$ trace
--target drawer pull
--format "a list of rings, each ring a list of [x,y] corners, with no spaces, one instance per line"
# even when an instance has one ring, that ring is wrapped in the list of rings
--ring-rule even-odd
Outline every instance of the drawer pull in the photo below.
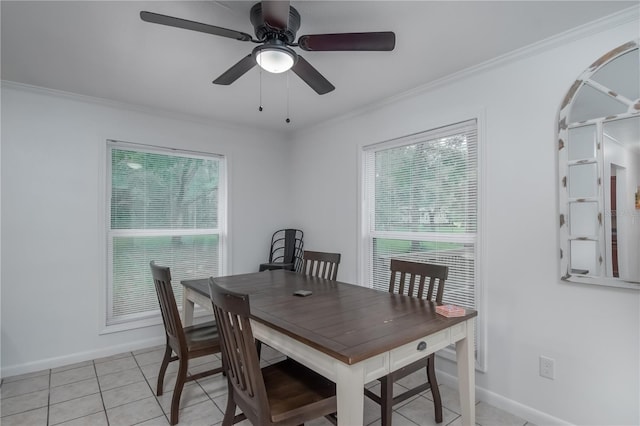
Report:
[[[417,350],[420,351],[424,351],[427,347],[427,346],[426,342],[422,341],[418,343]]]

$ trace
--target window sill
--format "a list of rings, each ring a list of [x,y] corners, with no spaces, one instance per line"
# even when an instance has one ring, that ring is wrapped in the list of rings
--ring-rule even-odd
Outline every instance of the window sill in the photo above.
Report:
[[[162,320],[160,315],[137,320],[133,320],[109,325],[103,325],[102,329],[99,333],[99,335],[105,335],[109,334],[129,331],[149,327],[158,326],[162,326]],[[194,322],[197,323],[203,320],[211,320],[211,312],[203,308],[197,307],[194,312]]]

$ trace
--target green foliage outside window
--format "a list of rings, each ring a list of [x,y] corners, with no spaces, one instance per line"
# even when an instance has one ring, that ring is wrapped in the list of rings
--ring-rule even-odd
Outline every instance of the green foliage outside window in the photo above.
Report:
[[[218,157],[197,156],[177,153],[151,152],[145,149],[122,149],[114,143],[111,149],[110,212],[110,268],[108,324],[144,318],[158,313],[158,304],[148,262],[152,261],[171,268],[173,289],[177,302],[181,307],[182,291],[180,280],[189,278],[215,276],[219,275],[221,254],[219,189],[220,184],[222,159]]]
[[[219,169],[219,160],[176,156],[153,153],[114,149],[112,153],[112,180],[111,225],[112,229],[147,229],[216,228],[218,220],[217,214]]]
[[[423,232],[475,232],[475,221],[469,221],[468,209],[475,209],[474,205],[467,203],[469,190],[475,192],[476,180],[474,168],[469,168],[467,137],[463,134],[452,136],[375,152],[375,189],[376,193],[375,216],[375,230],[380,231]]]

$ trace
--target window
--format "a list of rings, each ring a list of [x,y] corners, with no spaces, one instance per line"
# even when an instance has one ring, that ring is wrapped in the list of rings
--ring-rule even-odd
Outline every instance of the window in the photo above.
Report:
[[[471,308],[478,309],[478,195],[478,165],[477,120],[472,120],[461,123],[365,147],[363,154],[364,185],[363,226],[364,234],[363,267],[364,281],[373,288],[388,292],[391,258],[448,265],[450,271],[442,301]]]
[[[181,279],[196,277],[218,276],[224,272],[225,244],[225,159],[221,156],[163,149],[108,140],[108,173],[107,212],[109,220],[107,233],[108,277],[106,326],[134,321],[159,318],[158,302],[149,267],[150,260],[171,267],[175,295],[179,302],[182,297]]]

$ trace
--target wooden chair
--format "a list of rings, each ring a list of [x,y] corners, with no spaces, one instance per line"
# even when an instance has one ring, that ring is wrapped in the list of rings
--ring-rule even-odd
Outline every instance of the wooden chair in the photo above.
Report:
[[[341,253],[329,253],[304,250],[303,259],[302,273],[308,275],[332,280],[336,280],[341,257]]]
[[[296,229],[282,229],[274,233],[272,237],[268,262],[259,265],[259,271],[282,269],[294,271],[299,271],[302,265],[303,243],[303,231]]]
[[[391,373],[379,379],[381,383],[380,397],[368,389],[364,391],[366,396],[381,405],[382,426],[391,426],[393,406],[428,389],[431,389],[435,411],[435,423],[442,423],[442,405],[435,372],[435,353]],[[448,276],[448,266],[413,262],[391,259],[391,274],[389,292],[401,294],[442,303],[445,280]],[[393,392],[393,386],[394,382],[415,372],[426,367],[427,382],[394,397]],[[427,290],[425,295],[425,285]]]
[[[221,335],[224,365],[228,382],[228,400],[222,425],[227,426],[248,418],[253,425],[298,425],[310,420],[336,412],[337,408],[335,384],[313,371],[290,359],[273,364],[260,369],[259,360],[254,341],[250,320],[250,304],[248,295],[235,293],[218,286],[213,278],[209,278],[209,285],[214,311]],[[236,405],[242,410],[242,414],[235,416]]]
[[[158,266],[152,261],[150,266],[159,302],[166,334],[166,345],[164,357],[160,368],[157,385],[157,395],[162,396],[164,377],[169,363],[179,359],[179,366],[171,405],[170,424],[174,425],[178,423],[179,404],[183,388],[186,382],[223,372],[222,367],[206,371],[187,377],[189,360],[196,358],[221,352],[217,324],[213,321],[183,328],[171,284],[171,275],[169,267]]]

